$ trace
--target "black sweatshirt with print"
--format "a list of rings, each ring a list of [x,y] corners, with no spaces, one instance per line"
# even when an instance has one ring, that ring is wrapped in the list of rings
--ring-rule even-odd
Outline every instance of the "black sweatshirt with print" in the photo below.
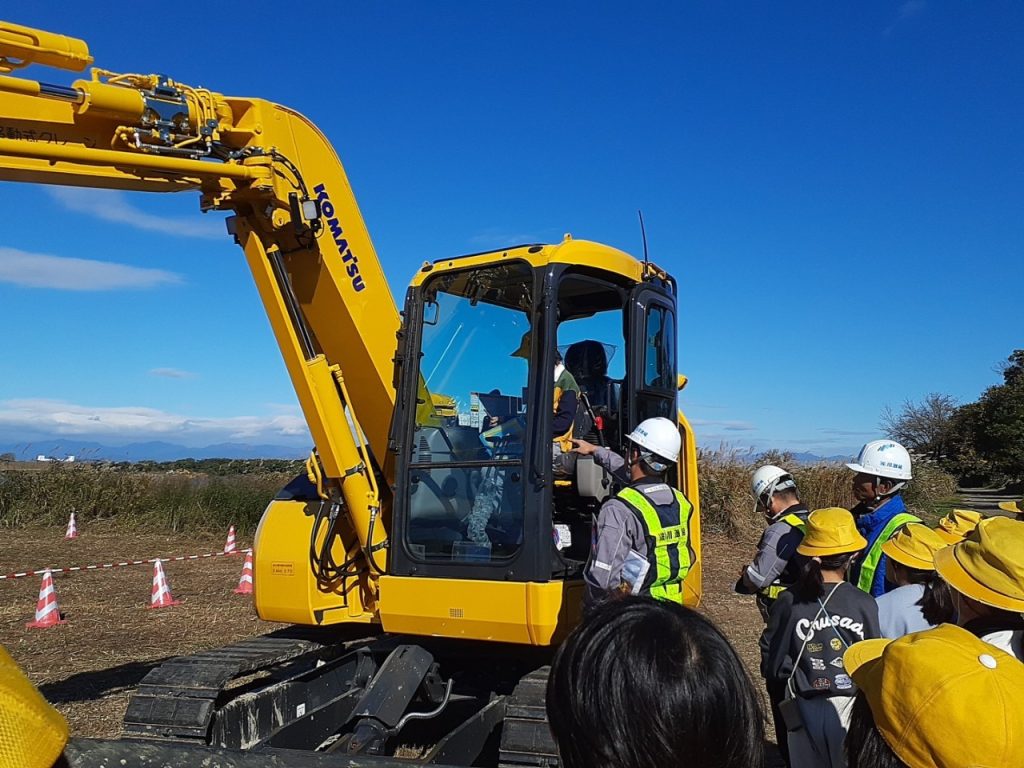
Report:
[[[800,660],[793,678],[793,686],[798,695],[806,698],[816,696],[852,696],[856,690],[842,663],[842,656],[847,647],[861,640],[881,637],[877,605],[874,598],[846,581],[837,585],[826,583],[821,602],[826,603],[823,611],[818,601],[797,601],[792,591],[784,591],[771,608],[769,620],[760,640],[761,656],[761,673],[769,683],[786,683],[799,656]],[[825,600],[834,587],[834,591],[829,599]]]

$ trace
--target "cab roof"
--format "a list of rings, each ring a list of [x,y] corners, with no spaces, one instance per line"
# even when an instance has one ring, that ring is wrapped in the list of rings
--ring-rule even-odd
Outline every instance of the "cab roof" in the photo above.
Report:
[[[437,260],[425,263],[414,276],[411,285],[416,287],[435,274],[478,266],[516,260],[524,261],[535,267],[544,267],[551,264],[581,265],[624,277],[635,283],[641,282],[645,275],[645,264],[624,251],[592,241],[573,239],[569,234],[560,244],[524,244],[496,250]],[[667,279],[667,274],[653,264],[647,263],[647,275],[657,275]]]

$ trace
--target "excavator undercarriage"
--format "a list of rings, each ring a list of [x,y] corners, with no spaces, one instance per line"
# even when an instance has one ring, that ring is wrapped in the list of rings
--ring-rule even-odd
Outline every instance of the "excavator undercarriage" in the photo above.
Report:
[[[92,766],[100,756],[116,756],[118,765],[147,765],[146,760],[159,758],[159,765],[205,765],[199,759],[215,758],[217,766],[308,765],[311,754],[336,757],[315,765],[387,766],[396,764],[534,766],[558,765],[544,710],[547,653],[498,645],[469,648],[467,643],[355,631],[293,627],[208,652],[172,659],[147,674],[131,697],[124,720],[122,742],[79,741],[70,756]],[[383,755],[406,755],[400,764]]]

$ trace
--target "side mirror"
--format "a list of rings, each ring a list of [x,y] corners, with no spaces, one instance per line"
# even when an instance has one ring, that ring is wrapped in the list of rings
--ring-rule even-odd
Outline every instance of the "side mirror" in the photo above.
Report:
[[[437,325],[439,318],[439,303],[435,301],[427,300],[423,307],[423,325]]]
[[[677,390],[682,391],[686,386],[688,382],[688,377],[682,374],[677,374]]]

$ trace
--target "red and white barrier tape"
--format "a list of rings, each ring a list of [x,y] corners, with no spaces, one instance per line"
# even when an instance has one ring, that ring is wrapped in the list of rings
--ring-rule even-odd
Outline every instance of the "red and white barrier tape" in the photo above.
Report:
[[[38,570],[0,574],[0,580],[11,579],[41,575],[48,570],[54,574],[107,569],[144,564],[151,564],[160,559],[163,563],[229,556],[242,555],[247,550],[241,549],[230,552],[221,551],[212,553],[171,557],[165,557],[81,566],[75,566],[63,568],[43,568]]]

